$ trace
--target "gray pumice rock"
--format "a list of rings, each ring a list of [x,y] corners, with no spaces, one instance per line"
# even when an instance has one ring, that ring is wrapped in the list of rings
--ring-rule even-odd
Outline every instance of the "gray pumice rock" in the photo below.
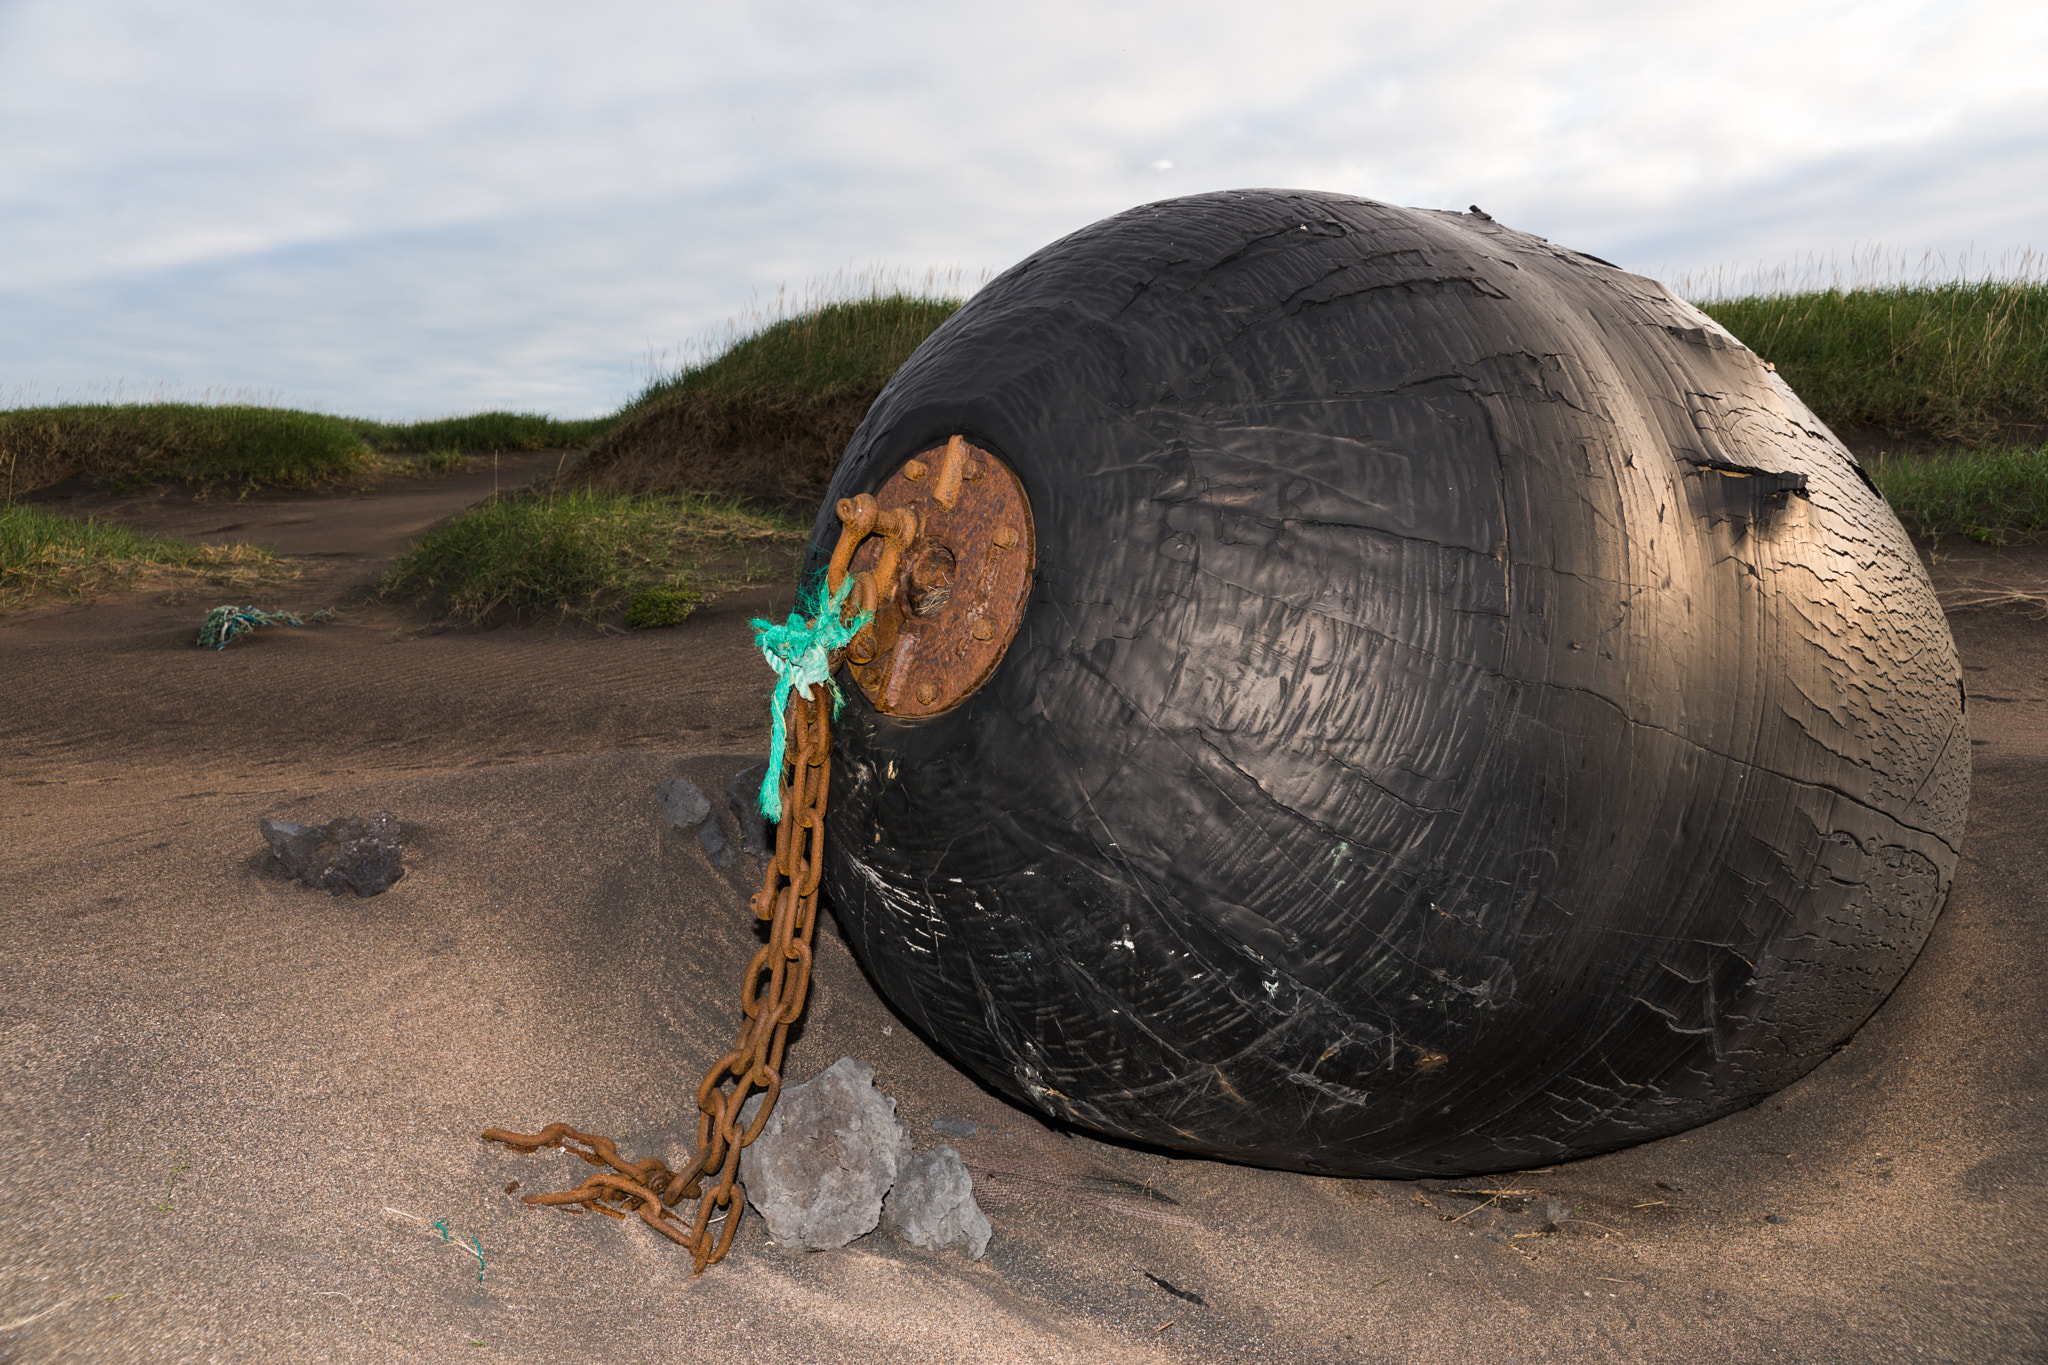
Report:
[[[740,1175],[750,1203],[761,1213],[775,1242],[784,1246],[820,1250],[840,1247],[878,1226],[884,1198],[911,1154],[908,1130],[895,1115],[895,1101],[873,1087],[874,1068],[848,1056],[805,1084],[784,1088],[762,1134],[742,1155]],[[762,1098],[756,1095],[742,1108],[742,1123],[751,1123]]]
[[[954,1146],[940,1145],[913,1156],[901,1171],[887,1201],[883,1217],[890,1230],[914,1246],[935,1249],[964,1244],[971,1259],[980,1260],[992,1236],[992,1226],[977,1205],[972,1192],[972,1179]]]

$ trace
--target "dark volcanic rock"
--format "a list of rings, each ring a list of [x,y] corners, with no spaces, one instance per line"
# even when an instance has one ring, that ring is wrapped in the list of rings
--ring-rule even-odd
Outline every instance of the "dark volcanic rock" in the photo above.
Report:
[[[727,867],[733,862],[733,853],[714,815],[711,802],[695,784],[683,777],[672,777],[657,784],[655,795],[664,820],[679,829],[695,829],[708,859],[717,867]]]
[[[698,829],[698,838],[710,862],[720,868],[730,866],[734,860],[734,852],[724,837],[716,818],[708,818]]]
[[[683,777],[672,777],[657,784],[655,795],[665,821],[680,829],[696,828],[711,816],[711,804],[695,784]]]
[[[306,825],[259,817],[259,829],[290,878],[337,895],[346,888],[361,898],[380,894],[404,876],[400,821],[391,812],[377,812],[366,818],[341,817],[322,825]]]
[[[737,822],[743,850],[758,859],[765,859],[771,850],[767,821],[759,809],[760,788],[766,772],[766,762],[755,765],[739,773],[727,784],[726,793]]]

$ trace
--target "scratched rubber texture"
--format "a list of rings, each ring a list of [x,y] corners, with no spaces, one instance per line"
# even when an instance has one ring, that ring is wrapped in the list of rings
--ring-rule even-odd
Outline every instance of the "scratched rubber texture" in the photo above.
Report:
[[[812,571],[837,531],[831,499],[874,489],[909,456],[962,432],[1019,473],[1036,514],[1038,575],[1018,635],[989,683],[954,712],[910,724],[877,715],[853,687],[836,733],[826,878],[829,901],[878,988],[931,1040],[982,1081],[1048,1114],[1111,1135],[1278,1167],[1387,1176],[1476,1172],[1549,1162],[1675,1132],[1753,1102],[1814,1067],[1886,998],[1928,935],[1951,881],[1966,809],[1969,754],[1958,658],[1911,543],[1847,451],[1752,352],[1660,285],[1484,219],[1311,193],[1248,190],[1145,205],[1055,242],[985,287],[891,381],[850,445],[813,534]]]

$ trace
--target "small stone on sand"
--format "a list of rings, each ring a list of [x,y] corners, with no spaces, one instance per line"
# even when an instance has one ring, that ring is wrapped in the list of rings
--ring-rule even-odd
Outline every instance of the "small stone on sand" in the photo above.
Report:
[[[972,1191],[972,1178],[954,1147],[942,1144],[910,1158],[889,1195],[884,1215],[890,1230],[914,1246],[935,1249],[964,1244],[971,1259],[980,1260],[992,1236],[991,1225],[976,1203]]]
[[[662,818],[678,829],[692,829],[704,823],[711,816],[711,804],[696,785],[683,777],[671,777],[657,784],[656,799],[661,808]]]
[[[389,811],[379,811],[364,819],[343,816],[318,827],[259,817],[259,830],[290,878],[337,895],[346,888],[360,898],[378,895],[404,876],[400,823]]]

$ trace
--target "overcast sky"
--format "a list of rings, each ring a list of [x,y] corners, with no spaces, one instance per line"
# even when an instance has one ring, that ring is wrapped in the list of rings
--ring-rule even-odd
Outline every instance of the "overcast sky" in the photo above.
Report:
[[[329,411],[400,418],[502,407],[580,417],[612,409],[640,387],[652,356],[676,355],[755,300],[845,270],[998,272],[1044,242],[1129,206],[1178,194],[1247,186],[1314,187],[1429,208],[1480,205],[1502,222],[1662,278],[1883,247],[1990,261],[2048,239],[2048,4],[1600,0],[1301,3],[687,3],[209,0],[0,0],[0,403],[245,393]]]

